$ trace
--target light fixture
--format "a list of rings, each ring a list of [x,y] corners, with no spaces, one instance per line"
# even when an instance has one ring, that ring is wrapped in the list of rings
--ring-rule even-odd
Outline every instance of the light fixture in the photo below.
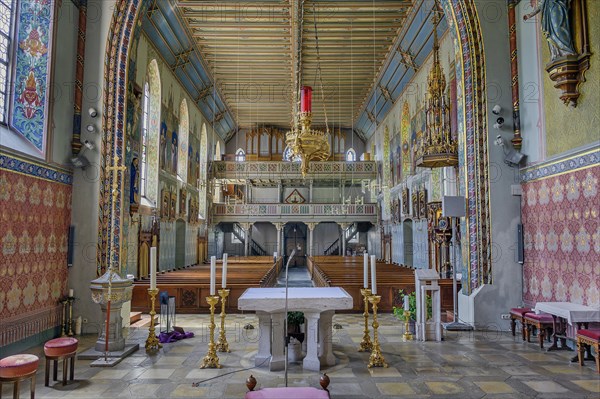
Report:
[[[492,126],[496,129],[499,130],[503,128],[504,124],[504,118],[502,117],[498,117],[495,124]]]
[[[492,109],[492,113],[495,115],[500,115],[500,113],[502,109],[500,105],[496,104]]]
[[[434,38],[433,51],[433,66],[429,73],[427,82],[428,88],[426,102],[426,127],[422,138],[417,146],[416,157],[416,166],[431,168],[458,166],[458,144],[452,135],[451,128],[450,105],[450,99],[446,89],[446,79],[439,58],[439,44],[437,30],[441,11],[436,0],[433,11]]]
[[[82,154],[80,152],[80,154],[72,158],[71,157],[71,162],[74,167],[77,168],[85,169],[90,163],[88,159]]]
[[[86,126],[86,130],[91,133],[94,133],[96,129],[94,125],[93,124],[89,124]]]
[[[85,140],[83,143],[86,148],[90,150],[93,150],[95,147],[93,143],[88,140]]]
[[[294,93],[294,109],[292,110],[293,118],[291,129],[286,135],[286,143],[290,150],[291,154],[291,159],[299,159],[301,162],[301,172],[304,178],[307,173],[310,160],[325,161],[330,157],[330,146],[328,138],[329,132],[327,117],[324,100],[324,92],[321,71],[318,34],[316,20],[316,13],[314,13],[315,17],[314,23],[315,33],[315,46],[317,58],[317,74],[319,78],[321,97],[324,111],[326,130],[325,132],[311,129],[312,115],[312,87],[308,86],[301,86],[299,73],[295,74],[296,79]],[[302,47],[301,42],[301,32],[296,32],[296,46],[298,50],[294,53],[295,63],[301,69],[300,63]],[[300,95],[300,100],[301,108],[298,113],[298,95]],[[296,7],[303,7],[302,3],[294,2]],[[293,12],[301,14],[303,10],[298,9]],[[302,29],[300,25],[298,24],[299,29]]]

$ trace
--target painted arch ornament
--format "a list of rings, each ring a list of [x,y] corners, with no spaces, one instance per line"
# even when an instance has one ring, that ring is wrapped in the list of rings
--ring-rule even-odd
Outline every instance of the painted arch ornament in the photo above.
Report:
[[[491,283],[489,185],[487,143],[487,104],[485,88],[486,77],[482,35],[475,0],[440,0],[453,36],[456,57],[458,90],[459,162],[460,169],[463,173],[460,190],[467,197],[467,218],[462,228],[463,254],[463,291],[468,294],[481,285]],[[135,30],[140,29],[140,24],[136,23],[139,16],[143,14],[152,0],[116,0],[112,22],[109,31],[105,62],[103,139],[102,176],[101,183],[98,264],[100,268],[106,267],[106,244],[101,240],[106,234],[103,230],[103,224],[112,217],[110,189],[110,175],[105,172],[105,167],[112,163],[112,156],[123,154],[123,124],[125,113],[126,83],[127,72],[126,68],[130,42]],[[114,207],[117,220],[121,218],[121,196],[118,196]],[[120,232],[115,231],[115,244],[118,245]],[[119,251],[115,250],[115,255],[118,263]]]

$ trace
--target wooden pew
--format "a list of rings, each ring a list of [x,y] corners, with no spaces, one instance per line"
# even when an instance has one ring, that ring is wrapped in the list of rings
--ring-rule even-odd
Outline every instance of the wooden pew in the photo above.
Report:
[[[308,259],[308,266],[309,272],[316,286],[336,286],[343,287],[353,298],[354,306],[352,311],[363,312],[363,300],[360,290],[363,286],[363,257],[325,256],[316,256]],[[397,297],[399,289],[409,293],[414,291],[414,269],[408,267],[385,263],[377,260],[377,289],[381,299],[379,309],[384,312],[391,312],[394,305],[402,306]],[[452,279],[439,279],[442,312],[453,310],[452,293]]]
[[[205,313],[209,311],[209,307],[205,299],[210,293],[210,264],[200,264],[180,270],[157,274],[157,286],[160,292],[167,291],[168,295],[175,297],[177,313]],[[228,259],[227,287],[230,291],[226,306],[227,311],[237,313],[237,300],[248,287],[267,287],[275,285],[277,277],[281,268],[282,259],[280,258],[273,264],[273,257],[251,257],[245,258],[233,257]],[[150,283],[148,278],[135,281],[132,296],[132,311],[150,312],[150,303],[147,292]],[[221,275],[222,267],[219,263],[216,269],[216,277],[217,291],[221,286]],[[157,302],[155,311],[160,312],[160,307]]]

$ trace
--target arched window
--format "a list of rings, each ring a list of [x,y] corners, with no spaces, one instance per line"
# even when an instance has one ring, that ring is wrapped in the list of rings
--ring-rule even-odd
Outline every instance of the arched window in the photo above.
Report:
[[[156,206],[158,202],[159,160],[158,156],[160,145],[160,123],[161,101],[161,86],[159,70],[157,62],[154,58],[148,66],[144,88],[142,132],[142,157],[140,193],[142,197],[142,203],[151,206]]]
[[[199,210],[199,218],[205,219],[207,215],[206,205],[207,199],[207,162],[208,150],[207,133],[206,124],[203,124],[201,133],[200,142],[200,165],[199,188],[199,195],[200,199]]]
[[[216,161],[221,161],[221,148],[220,141],[217,141],[215,148],[215,152],[214,157],[213,159]]]
[[[178,157],[179,161],[177,165],[177,175],[179,180],[185,182],[187,181],[187,165],[188,157],[189,119],[189,114],[186,99],[182,99],[180,106],[179,119],[180,119],[179,132],[179,147],[178,151],[179,153]]]
[[[236,161],[241,162],[245,161],[246,156],[245,151],[241,148],[239,148],[236,152],[235,159]]]
[[[356,161],[356,154],[354,149],[352,148],[350,148],[346,153],[346,161],[352,162]]]
[[[149,83],[147,80],[144,86],[142,113],[141,140],[142,141],[141,150],[141,162],[140,185],[140,193],[141,197],[146,198],[147,192],[148,166],[148,132],[149,126],[150,90]]]

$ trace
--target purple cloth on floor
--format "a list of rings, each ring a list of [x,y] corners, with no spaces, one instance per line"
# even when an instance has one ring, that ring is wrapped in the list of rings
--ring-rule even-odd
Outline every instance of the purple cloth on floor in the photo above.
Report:
[[[194,337],[194,333],[192,332],[187,332],[183,333],[183,334],[176,331],[174,331],[167,333],[162,331],[159,335],[159,342],[162,343],[168,343],[177,341],[182,339]]]

